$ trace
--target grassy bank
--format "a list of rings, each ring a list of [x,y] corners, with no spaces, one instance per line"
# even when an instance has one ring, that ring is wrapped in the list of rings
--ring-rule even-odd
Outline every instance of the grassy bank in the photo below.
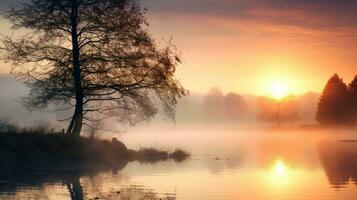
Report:
[[[39,131],[12,131],[0,133],[0,156],[2,160],[7,163],[21,163],[42,162],[51,163],[94,164],[112,164],[133,161],[151,162],[163,160],[172,159],[176,161],[180,161],[184,160],[190,156],[187,152],[181,150],[177,150],[173,152],[163,151],[151,148],[143,148],[138,151],[130,150],[121,142],[115,139],[112,141],[98,139],[94,138],[76,137],[67,136],[61,133],[46,133]]]
[[[138,151],[134,152],[135,161],[136,160],[143,162],[152,162],[166,160],[171,159],[175,161],[179,162],[183,161],[189,157],[190,157],[190,154],[188,152],[178,149],[174,150],[176,151],[171,152],[160,150],[153,148],[142,148]]]

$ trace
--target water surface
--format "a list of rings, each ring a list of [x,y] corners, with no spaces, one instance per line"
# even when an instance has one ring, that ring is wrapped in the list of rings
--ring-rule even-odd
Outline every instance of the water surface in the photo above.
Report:
[[[135,149],[145,146],[150,146],[172,150],[176,148],[183,148],[192,152],[192,158],[186,161],[180,162],[169,161],[153,163],[142,163],[136,162],[124,163],[120,166],[110,166],[94,168],[72,169],[58,171],[46,170],[26,170],[0,173],[0,199],[171,199],[190,199],[194,200],[207,199],[239,199],[243,200],[292,199],[306,200],[327,199],[355,199],[357,195],[357,143],[353,141],[356,137],[353,131],[326,131],[302,130],[273,132],[220,128],[213,128],[209,129],[195,128],[185,129],[181,128],[159,129],[138,129],[119,137],[130,147]]]

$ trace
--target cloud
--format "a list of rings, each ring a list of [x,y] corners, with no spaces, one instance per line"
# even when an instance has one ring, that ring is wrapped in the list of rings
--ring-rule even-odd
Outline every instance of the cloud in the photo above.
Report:
[[[357,0],[292,0],[169,0],[142,0],[143,5],[149,8],[150,14],[155,15],[193,16],[224,18],[228,18],[232,20],[240,20],[257,22],[262,23],[287,25],[296,26],[307,28],[313,28],[322,29],[346,27],[357,27],[357,11]],[[0,8],[3,9],[10,5],[30,0],[2,0],[0,3]]]
[[[262,23],[289,25],[307,28],[316,28],[321,29],[328,28],[357,27],[357,12],[355,12],[357,8],[357,1],[353,0],[344,0],[343,2],[339,0],[280,0],[173,0],[169,1],[165,0],[151,0],[144,3],[155,16],[160,14],[180,16],[188,15],[193,16],[208,16],[233,19],[237,20],[256,21]]]

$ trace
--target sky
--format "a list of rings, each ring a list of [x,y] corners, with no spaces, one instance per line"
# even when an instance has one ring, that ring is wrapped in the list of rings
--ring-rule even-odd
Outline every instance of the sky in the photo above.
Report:
[[[291,93],[304,93],[308,91],[321,92],[328,78],[336,73],[342,76],[346,82],[350,81],[357,72],[356,63],[357,22],[356,17],[357,1],[347,0],[271,0],[267,1],[261,0],[152,0],[144,1],[144,5],[149,9],[148,13],[150,25],[150,29],[159,40],[172,36],[174,41],[182,52],[184,63],[178,68],[178,76],[190,90],[200,92],[214,86],[220,87],[225,91],[232,91],[240,93],[263,94],[267,93],[267,86],[276,81],[284,82],[288,86]]]
[[[183,63],[178,67],[177,76],[186,88],[193,93],[205,93],[212,87],[218,87],[227,92],[232,92],[257,95],[265,95],[268,91],[269,85],[277,81],[287,86],[289,92],[293,94],[300,94],[310,91],[321,92],[329,77],[337,73],[347,82],[351,81],[357,71],[357,49],[356,45],[357,41],[357,1],[349,0],[242,0],[142,0],[142,5],[148,9],[147,15],[150,24],[147,28],[160,44],[165,44],[171,37],[181,53],[183,58]],[[0,34],[7,34],[11,33],[8,25],[3,20],[0,24]],[[7,73],[9,68],[3,63],[0,67],[0,73]],[[6,1],[1,1],[0,7],[6,6]]]

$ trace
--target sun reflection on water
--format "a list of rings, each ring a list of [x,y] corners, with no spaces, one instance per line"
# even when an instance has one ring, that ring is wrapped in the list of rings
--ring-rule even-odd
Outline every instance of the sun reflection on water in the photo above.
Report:
[[[286,171],[286,167],[285,163],[281,160],[277,160],[274,167],[275,173],[278,175],[284,175],[284,174]]]
[[[283,160],[279,159],[278,159],[274,161],[269,172],[269,176],[270,182],[274,184],[275,185],[285,185],[289,183],[290,175],[289,171],[289,167],[287,165]]]

